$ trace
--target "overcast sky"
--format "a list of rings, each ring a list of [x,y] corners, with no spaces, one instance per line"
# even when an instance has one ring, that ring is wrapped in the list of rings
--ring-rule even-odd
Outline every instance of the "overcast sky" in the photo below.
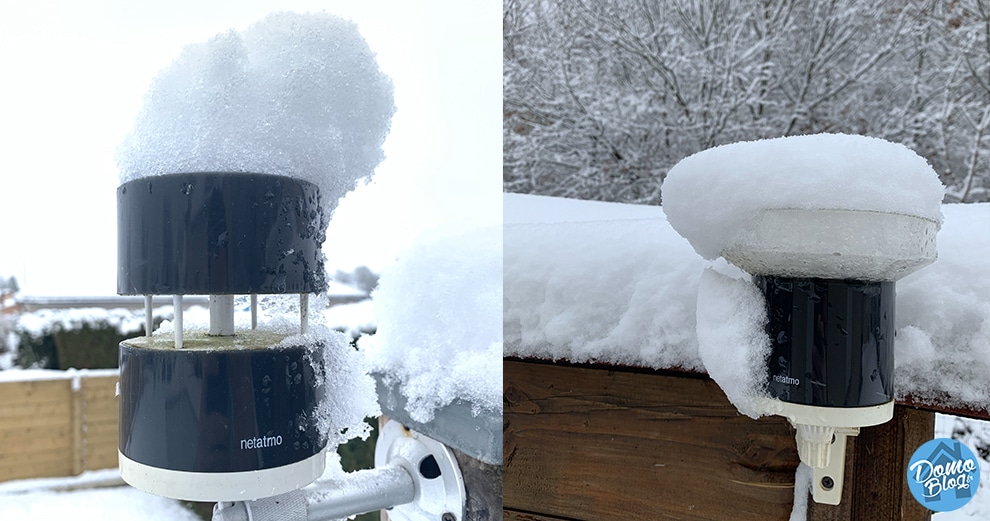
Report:
[[[21,2],[0,0],[0,216],[0,276],[16,275],[26,295],[107,295],[116,290],[116,188],[119,182],[113,153],[130,128],[152,78],[178,55],[186,43],[201,42],[226,29],[243,29],[275,10],[324,11],[352,19],[377,55],[382,70],[393,78],[397,109],[385,147],[386,156],[371,184],[347,195],[337,210],[323,248],[331,271],[363,264],[379,270],[422,231],[472,220],[492,222],[501,217],[501,4],[495,0],[407,2],[400,1],[200,1],[140,2],[118,0],[77,2],[70,0]]]

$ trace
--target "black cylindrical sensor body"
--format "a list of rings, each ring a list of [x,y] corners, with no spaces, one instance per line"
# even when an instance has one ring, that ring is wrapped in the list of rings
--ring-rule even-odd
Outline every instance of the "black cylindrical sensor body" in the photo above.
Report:
[[[179,173],[135,179],[118,186],[118,294],[238,294],[315,293],[325,290],[327,284],[321,247],[328,219],[317,185],[306,181],[284,176],[242,173]]]
[[[806,405],[833,407],[859,407],[883,404],[893,400],[894,336],[894,282],[881,282],[757,276],[755,281],[765,296],[768,313],[767,333],[772,347],[768,363],[768,390],[771,397],[787,402]]]
[[[305,460],[317,454],[325,447],[327,440],[319,425],[319,405],[324,397],[322,345],[278,348],[226,349],[166,349],[137,347],[124,340],[120,345],[120,410],[119,449],[122,455],[137,463],[161,469],[190,472],[221,473],[252,471],[279,467]]]

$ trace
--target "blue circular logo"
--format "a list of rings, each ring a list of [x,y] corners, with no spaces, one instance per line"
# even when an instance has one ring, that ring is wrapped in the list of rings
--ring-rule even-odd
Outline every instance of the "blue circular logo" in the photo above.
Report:
[[[916,500],[931,511],[946,512],[960,508],[970,501],[978,488],[980,476],[980,468],[975,454],[966,446],[956,440],[945,438],[937,438],[922,445],[915,451],[910,460],[907,471],[907,480],[909,489]]]

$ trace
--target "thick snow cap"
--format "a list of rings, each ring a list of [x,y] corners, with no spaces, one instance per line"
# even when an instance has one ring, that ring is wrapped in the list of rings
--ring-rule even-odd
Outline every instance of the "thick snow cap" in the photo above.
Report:
[[[801,277],[852,278],[867,280],[895,280],[935,260],[935,237],[942,220],[940,208],[944,188],[926,160],[904,146],[876,138],[838,134],[816,134],[723,145],[688,156],[671,169],[663,185],[663,208],[672,227],[689,241],[698,253],[709,260],[722,256],[751,273]]]
[[[168,173],[211,172],[260,173],[280,175],[311,181],[319,187],[329,216],[338,199],[371,174],[384,157],[382,146],[394,111],[392,81],[380,71],[375,56],[353,23],[326,13],[279,12],[269,16],[245,30],[220,33],[206,42],[187,45],[173,63],[161,71],[151,85],[132,131],[118,148],[117,159],[121,182]]]

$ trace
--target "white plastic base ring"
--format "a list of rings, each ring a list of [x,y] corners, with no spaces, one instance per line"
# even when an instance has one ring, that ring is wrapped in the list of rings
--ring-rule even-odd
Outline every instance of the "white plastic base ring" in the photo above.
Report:
[[[207,502],[252,500],[286,493],[306,486],[322,475],[325,469],[326,449],[304,460],[284,466],[252,471],[221,473],[203,473],[171,470],[150,466],[131,460],[118,451],[121,476],[131,486],[153,494],[176,499]]]
[[[894,410],[894,400],[879,405],[860,407],[827,407],[813,406],[780,401],[775,399],[765,399],[762,408],[762,412],[767,415],[777,415],[786,417],[793,423],[837,427],[866,427],[882,424],[892,419]]]

